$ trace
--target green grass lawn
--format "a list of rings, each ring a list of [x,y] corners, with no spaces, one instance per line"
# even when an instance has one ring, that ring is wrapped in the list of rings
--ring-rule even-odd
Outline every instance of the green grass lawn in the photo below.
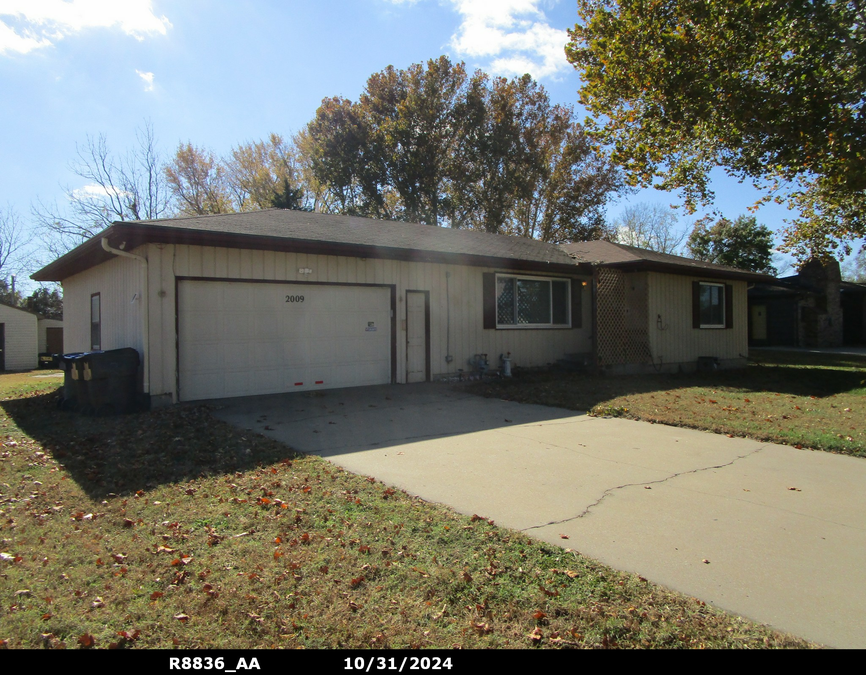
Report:
[[[215,420],[205,407],[178,407],[112,418],[90,418],[56,410],[57,382],[24,375],[0,375],[0,646],[15,648],[327,648],[550,648],[803,647],[807,644],[653,585],[639,576],[620,573],[574,552],[537,542],[478,516],[466,517],[343,470],[319,458],[298,455],[284,445]]]
[[[751,438],[812,449],[866,457],[866,357],[762,350],[755,353],[749,366],[743,369],[679,375],[605,376],[547,372],[524,373],[510,380],[495,380],[469,385],[469,390],[483,395],[583,411],[596,415],[618,416]]]

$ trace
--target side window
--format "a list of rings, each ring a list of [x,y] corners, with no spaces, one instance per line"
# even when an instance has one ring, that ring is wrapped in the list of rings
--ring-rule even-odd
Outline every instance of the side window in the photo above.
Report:
[[[692,300],[693,322],[693,327],[701,329],[729,329],[733,327],[733,293],[732,286],[727,284],[711,282],[702,282],[694,281],[693,286]]]
[[[724,319],[725,287],[721,284],[700,283],[700,320],[701,328],[723,328],[725,324]]]
[[[91,294],[91,350],[96,351],[102,349],[101,344],[101,293]]]

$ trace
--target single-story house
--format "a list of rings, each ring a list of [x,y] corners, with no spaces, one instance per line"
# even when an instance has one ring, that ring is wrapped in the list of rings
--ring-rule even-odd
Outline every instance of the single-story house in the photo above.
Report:
[[[38,363],[37,322],[37,314],[21,308],[4,303],[0,303],[0,371],[28,370],[36,368]]]
[[[747,349],[746,284],[767,277],[724,267],[602,242],[559,246],[524,238],[346,216],[275,209],[254,212],[117,223],[34,274],[33,280],[63,282],[66,350],[77,351],[134,347],[142,357],[141,386],[153,405],[192,400],[373,384],[422,382],[487,366],[498,369],[501,357],[510,354],[515,366],[545,366],[571,354],[585,354],[590,364],[607,370],[695,368],[701,356],[721,367],[744,364]]]
[[[38,319],[38,352],[41,354],[45,353],[52,354],[60,354],[64,353],[63,332],[63,323],[62,319],[53,319],[39,316]]]
[[[749,344],[756,346],[832,347],[866,344],[866,285],[842,281],[838,260],[810,260],[802,266],[798,274],[758,283],[749,289]]]

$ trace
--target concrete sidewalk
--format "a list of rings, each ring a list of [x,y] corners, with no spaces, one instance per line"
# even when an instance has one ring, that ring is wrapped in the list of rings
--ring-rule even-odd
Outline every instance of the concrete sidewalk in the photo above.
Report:
[[[240,427],[255,430],[305,452],[318,454],[353,472],[374,477],[430,501],[444,503],[466,514],[476,513],[550,543],[569,548],[746,617],[833,647],[866,648],[866,460],[627,420],[593,418],[565,410],[480,398],[439,385],[403,385],[339,390],[220,401],[217,416]]]

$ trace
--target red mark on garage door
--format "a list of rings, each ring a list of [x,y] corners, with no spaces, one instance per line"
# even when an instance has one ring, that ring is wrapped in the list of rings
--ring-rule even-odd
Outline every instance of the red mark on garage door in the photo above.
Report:
[[[323,384],[323,381],[316,381],[315,384]]]
[[[299,386],[303,385],[303,382],[297,382],[296,381],[295,386]]]

